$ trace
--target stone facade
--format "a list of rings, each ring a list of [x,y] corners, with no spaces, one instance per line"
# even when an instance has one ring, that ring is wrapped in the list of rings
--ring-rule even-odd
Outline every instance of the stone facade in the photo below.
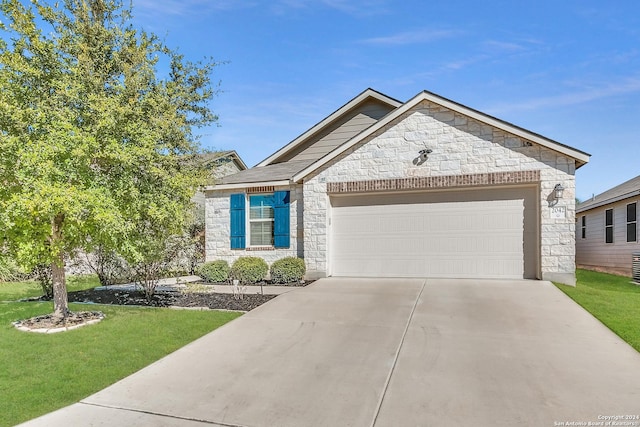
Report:
[[[536,171],[539,175],[540,201],[540,271],[542,279],[575,284],[575,202],[575,165],[574,160],[548,149],[430,102],[425,101],[352,148],[305,180],[304,185],[304,221],[305,227],[304,256],[309,275],[322,276],[327,270],[327,227],[329,215],[328,185],[357,181],[390,180],[412,177],[449,177],[450,188],[466,187],[451,177],[467,175],[479,176],[502,172]],[[563,197],[555,207],[564,208],[564,219],[553,219],[548,204],[557,183],[561,183],[565,189]],[[416,160],[419,151],[427,148],[433,150],[423,164]],[[488,185],[505,185],[497,183]]]
[[[230,250],[229,195],[243,190],[214,191],[207,194],[207,260],[225,259],[231,263],[240,256],[254,255],[262,257],[269,263],[286,256],[304,257],[309,278],[324,277],[328,270],[328,259],[330,208],[330,193],[353,191],[361,192],[422,190],[451,188],[455,189],[482,186],[486,188],[500,188],[506,186],[525,185],[539,189],[539,278],[575,285],[575,160],[538,144],[425,100],[306,177],[303,183],[291,186],[291,245],[290,249],[252,250]],[[564,186],[564,197],[557,202],[554,216],[548,202],[552,200],[554,186],[559,183]],[[432,150],[426,161],[421,162],[417,154],[424,149]]]

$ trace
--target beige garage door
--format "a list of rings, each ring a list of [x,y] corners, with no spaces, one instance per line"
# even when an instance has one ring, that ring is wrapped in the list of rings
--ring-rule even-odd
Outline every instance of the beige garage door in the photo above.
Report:
[[[535,245],[525,245],[525,195],[518,192],[475,191],[449,194],[444,193],[337,197],[332,198],[329,251],[330,274],[336,276],[498,278],[521,278],[536,274],[532,272],[525,272],[525,247],[535,251]],[[535,266],[529,265],[527,270],[533,270]],[[532,260],[536,254],[528,254]]]

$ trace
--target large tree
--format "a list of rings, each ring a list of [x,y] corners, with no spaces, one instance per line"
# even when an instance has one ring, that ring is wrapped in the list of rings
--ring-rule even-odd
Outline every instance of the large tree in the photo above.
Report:
[[[217,121],[207,104],[215,93],[210,78],[215,62],[209,61],[192,63],[168,48],[154,35],[132,27],[130,10],[117,0],[65,0],[62,6],[45,4],[38,1],[0,0],[3,35],[0,41],[0,232],[0,244],[26,268],[48,263],[52,270],[55,317],[66,317],[68,312],[64,267],[64,257],[78,250],[90,251],[95,247],[114,249],[132,261],[144,258],[145,239],[140,230],[156,233],[179,232],[185,221],[193,192],[201,182],[202,174],[190,157],[198,153],[198,141],[193,129]]]

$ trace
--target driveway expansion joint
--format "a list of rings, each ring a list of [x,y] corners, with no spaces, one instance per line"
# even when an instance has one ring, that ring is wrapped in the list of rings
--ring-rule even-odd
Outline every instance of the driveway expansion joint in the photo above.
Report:
[[[415,300],[406,324],[404,330],[394,357],[393,362],[388,374],[378,403],[375,412],[371,427],[375,426],[390,383],[392,377],[396,367],[398,359],[415,312],[427,282],[427,279],[424,279],[420,291]]]
[[[116,410],[130,412],[152,415],[161,417],[194,422],[203,423],[215,426],[224,427],[249,427],[249,426],[238,424],[231,424],[222,422],[218,422],[195,418],[189,417],[185,417],[149,411],[127,408],[116,406],[92,403],[88,402],[81,401],[79,404]]]

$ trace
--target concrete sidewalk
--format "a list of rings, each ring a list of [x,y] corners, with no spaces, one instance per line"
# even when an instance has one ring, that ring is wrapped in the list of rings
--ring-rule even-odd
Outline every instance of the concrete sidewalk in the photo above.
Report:
[[[192,283],[202,281],[201,277],[193,275],[194,276],[184,276],[162,279],[158,280],[156,291],[163,292],[177,291],[184,288],[186,283]],[[99,286],[94,289],[98,290],[121,290],[132,291],[141,290],[140,286],[134,283],[128,283],[126,284],[121,284],[106,286]]]
[[[201,282],[202,278],[198,276],[181,276],[181,277],[162,279],[159,280],[156,290],[158,292],[175,292],[186,289],[187,285],[192,283]],[[252,294],[279,295],[300,288],[299,286],[279,286],[269,285],[265,286],[253,285],[246,285],[243,290],[243,294]],[[97,290],[115,290],[132,291],[141,290],[140,286],[132,282],[127,284],[123,284],[107,286],[101,286],[94,288]],[[234,293],[233,286],[216,284],[214,285],[207,284],[202,286],[204,286],[214,293],[221,293],[230,294]]]
[[[304,288],[286,293],[108,388],[75,404],[25,424],[29,426],[112,425],[143,426],[402,426],[406,425],[553,426],[568,422],[596,422],[607,416],[640,414],[640,355],[548,282],[397,279],[322,279]]]

